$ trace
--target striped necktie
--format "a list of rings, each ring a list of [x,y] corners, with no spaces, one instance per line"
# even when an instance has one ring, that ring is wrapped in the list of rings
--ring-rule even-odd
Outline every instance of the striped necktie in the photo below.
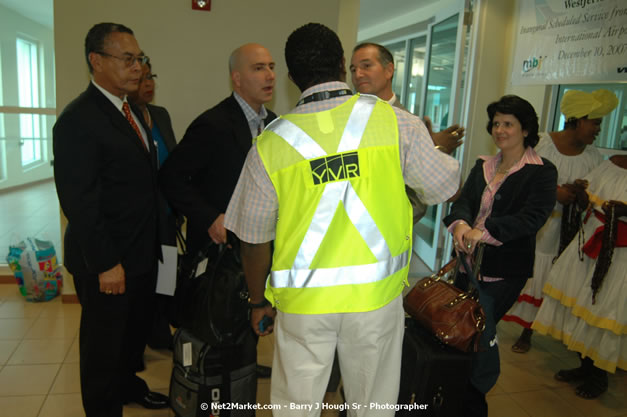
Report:
[[[135,122],[131,114],[130,108],[128,102],[124,101],[122,109],[126,117],[126,118],[138,136],[139,139],[145,150],[148,152],[148,149],[144,140],[143,139],[141,132],[139,128]]]

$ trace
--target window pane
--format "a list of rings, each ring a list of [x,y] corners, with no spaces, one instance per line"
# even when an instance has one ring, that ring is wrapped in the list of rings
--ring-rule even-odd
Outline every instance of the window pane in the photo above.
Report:
[[[34,43],[17,38],[17,62],[18,72],[19,106],[24,107],[39,107],[38,80],[38,71],[37,48]]]
[[[0,183],[7,178],[7,172],[6,149],[6,137],[4,123],[4,114],[0,112]],[[2,75],[2,51],[0,48],[0,106],[4,106]]]
[[[410,40],[410,69],[409,84],[407,87],[408,92],[405,106],[409,111],[417,115],[421,115],[422,111],[421,106],[422,89],[425,66],[426,42],[426,35]]]
[[[35,43],[22,39],[18,38],[16,42],[18,78],[18,102],[20,107],[39,107],[38,53],[38,49]],[[23,167],[37,162],[42,159],[41,145],[41,141],[37,139],[41,137],[40,115],[26,114],[19,115],[19,125],[21,152],[21,162]]]
[[[403,84],[405,76],[406,62],[405,52],[406,50],[406,41],[403,41],[385,46],[391,52],[395,66],[394,65],[395,70],[392,82],[392,88],[399,101],[404,105],[403,90]]]
[[[448,126],[450,100],[453,80],[453,76],[458,25],[458,16],[455,15],[436,25],[432,29],[430,60],[429,65],[426,107],[424,110],[424,114],[430,117],[434,131],[439,131]]]

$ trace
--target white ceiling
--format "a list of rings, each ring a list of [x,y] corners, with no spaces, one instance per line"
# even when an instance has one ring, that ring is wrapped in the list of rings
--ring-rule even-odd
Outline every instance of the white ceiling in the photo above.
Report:
[[[360,0],[360,12],[359,29],[360,31],[380,23],[406,14],[420,8],[437,2],[439,0]]]
[[[12,10],[38,23],[51,29],[53,28],[53,0],[0,0],[0,5]]]

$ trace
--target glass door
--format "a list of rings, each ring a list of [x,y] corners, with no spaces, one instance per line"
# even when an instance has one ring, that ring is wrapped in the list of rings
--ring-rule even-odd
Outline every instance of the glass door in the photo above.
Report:
[[[464,19],[465,9],[461,0],[458,9],[443,13],[429,27],[427,38],[427,49],[425,73],[422,90],[422,115],[431,117],[434,132],[440,131],[460,120],[465,62],[468,31]],[[441,204],[436,206],[429,206],[425,215],[414,228],[414,251],[430,269],[437,270],[441,264],[446,231],[442,226],[442,219],[448,204]],[[458,160],[463,152],[457,150]]]

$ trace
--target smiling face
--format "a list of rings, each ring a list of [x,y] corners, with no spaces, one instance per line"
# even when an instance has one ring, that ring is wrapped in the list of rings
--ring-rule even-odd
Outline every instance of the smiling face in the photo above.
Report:
[[[376,95],[383,100],[388,100],[392,98],[392,92],[391,83],[394,73],[394,67],[393,63],[389,63],[384,67],[380,62],[378,49],[373,46],[366,46],[355,51],[351,59],[350,69],[352,82],[355,88],[359,93]]]
[[[112,32],[106,37],[102,54],[95,52],[89,54],[90,62],[93,68],[93,77],[95,82],[103,88],[113,94],[121,98],[128,94],[137,91],[142,70],[141,64],[137,60],[133,60],[132,65],[127,67],[123,58],[130,56],[136,57],[142,54],[138,44],[134,36],[128,33],[118,32]]]
[[[496,112],[492,121],[492,136],[497,147],[505,153],[510,152],[515,153],[524,151],[524,141],[527,131],[522,129],[522,127],[518,119],[513,114],[504,114]]]
[[[598,135],[601,131],[602,118],[590,119],[582,119],[577,120],[576,132],[576,136],[581,143],[587,145],[591,145],[595,140]]]
[[[268,102],[272,99],[275,80],[275,75],[274,70],[275,64],[270,53],[265,47],[255,44],[249,44],[241,47],[235,53],[234,64],[231,73],[231,78],[233,82],[233,88],[255,111],[259,112],[262,105]]]

